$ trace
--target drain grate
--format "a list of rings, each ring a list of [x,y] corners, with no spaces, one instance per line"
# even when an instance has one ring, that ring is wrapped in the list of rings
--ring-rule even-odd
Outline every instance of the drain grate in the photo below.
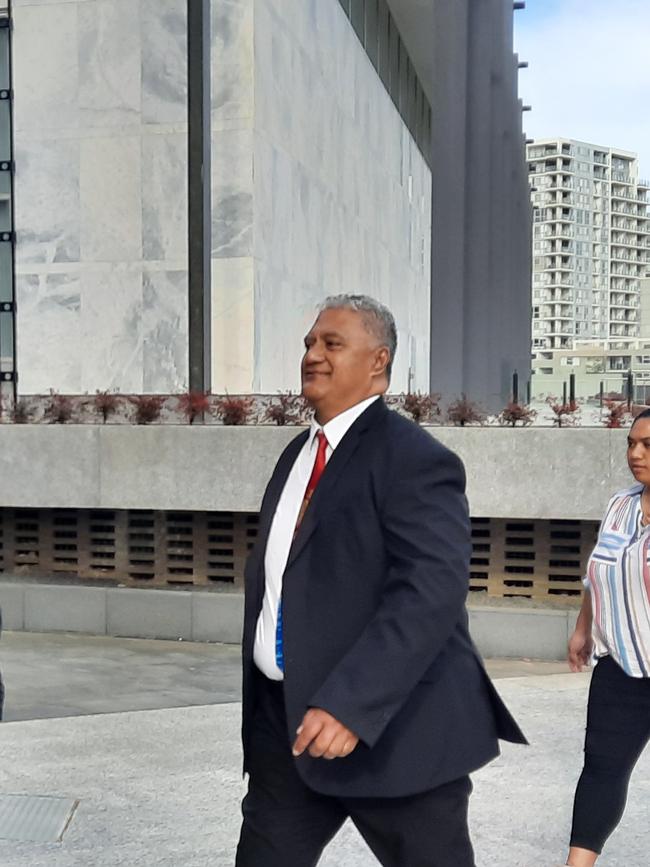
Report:
[[[78,804],[77,800],[68,798],[48,796],[10,795],[0,795],[0,839],[22,842],[60,842]]]

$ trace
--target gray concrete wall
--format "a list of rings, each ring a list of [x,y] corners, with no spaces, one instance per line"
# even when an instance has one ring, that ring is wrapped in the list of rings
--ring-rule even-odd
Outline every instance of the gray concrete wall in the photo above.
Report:
[[[0,425],[0,507],[80,508],[241,511],[257,511],[267,480],[283,447],[298,433],[297,428],[189,426]],[[562,518],[599,520],[610,494],[631,482],[625,463],[625,430],[475,427],[471,428],[435,427],[428,430],[462,457],[467,469],[470,510],[474,517]]]

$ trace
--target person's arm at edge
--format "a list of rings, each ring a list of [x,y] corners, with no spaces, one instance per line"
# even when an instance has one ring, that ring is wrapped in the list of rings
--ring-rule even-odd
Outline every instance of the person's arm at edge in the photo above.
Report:
[[[576,673],[581,672],[584,666],[588,664],[593,650],[592,627],[593,616],[590,590],[586,589],[584,593],[581,607],[574,631],[569,641],[567,658],[570,670]]]

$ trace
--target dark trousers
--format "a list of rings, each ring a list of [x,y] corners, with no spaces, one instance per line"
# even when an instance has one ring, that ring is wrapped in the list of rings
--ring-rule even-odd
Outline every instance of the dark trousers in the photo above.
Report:
[[[575,793],[571,845],[600,853],[606,841],[618,824],[624,812],[630,776],[639,757],[650,738],[650,678],[631,678],[608,656],[601,659],[594,670],[589,695],[584,767]]]
[[[288,737],[282,686],[260,677],[259,696],[251,739],[249,788],[242,805],[243,821],[235,867],[312,867],[316,865],[324,849],[349,816],[381,864],[387,867],[476,867],[466,822],[471,783],[467,776],[426,793],[403,798],[386,799],[370,798],[337,798],[321,795],[309,789],[302,781],[295,768]]]

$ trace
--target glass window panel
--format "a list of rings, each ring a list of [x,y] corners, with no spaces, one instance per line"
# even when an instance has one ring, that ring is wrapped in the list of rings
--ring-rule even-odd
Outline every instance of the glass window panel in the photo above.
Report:
[[[8,171],[0,171],[0,200],[5,197],[10,196],[11,192],[11,173]]]
[[[10,83],[9,64],[9,28],[0,30],[0,88],[9,88]]]
[[[378,0],[378,50],[379,58],[378,67],[381,78],[386,88],[389,88],[390,72],[389,37],[389,12],[386,0]]]
[[[12,367],[13,349],[13,318],[11,313],[6,313],[0,312],[0,356],[5,363],[3,368]]]
[[[400,48],[399,79],[400,83],[399,88],[399,108],[403,118],[408,117],[408,70],[410,65],[404,44],[400,41]]]
[[[407,125],[412,133],[415,134],[416,120],[417,88],[417,81],[413,67],[409,59],[407,67],[408,106],[408,112],[406,117]]]
[[[378,68],[378,11],[377,4],[378,0],[365,0],[365,45],[366,51],[371,61],[376,69]]]
[[[390,77],[389,88],[391,96],[396,106],[399,107],[399,36],[392,17],[389,22],[390,27],[389,40],[390,66]]]
[[[11,216],[10,199],[0,199],[0,231],[11,231]]]
[[[0,242],[0,301],[8,302],[12,300],[12,269],[11,244],[8,242]]]
[[[364,34],[365,0],[351,0],[351,11],[350,15],[352,24],[362,43],[364,42]]]
[[[10,104],[10,100],[0,100],[0,159],[9,159],[11,152],[11,145]]]

